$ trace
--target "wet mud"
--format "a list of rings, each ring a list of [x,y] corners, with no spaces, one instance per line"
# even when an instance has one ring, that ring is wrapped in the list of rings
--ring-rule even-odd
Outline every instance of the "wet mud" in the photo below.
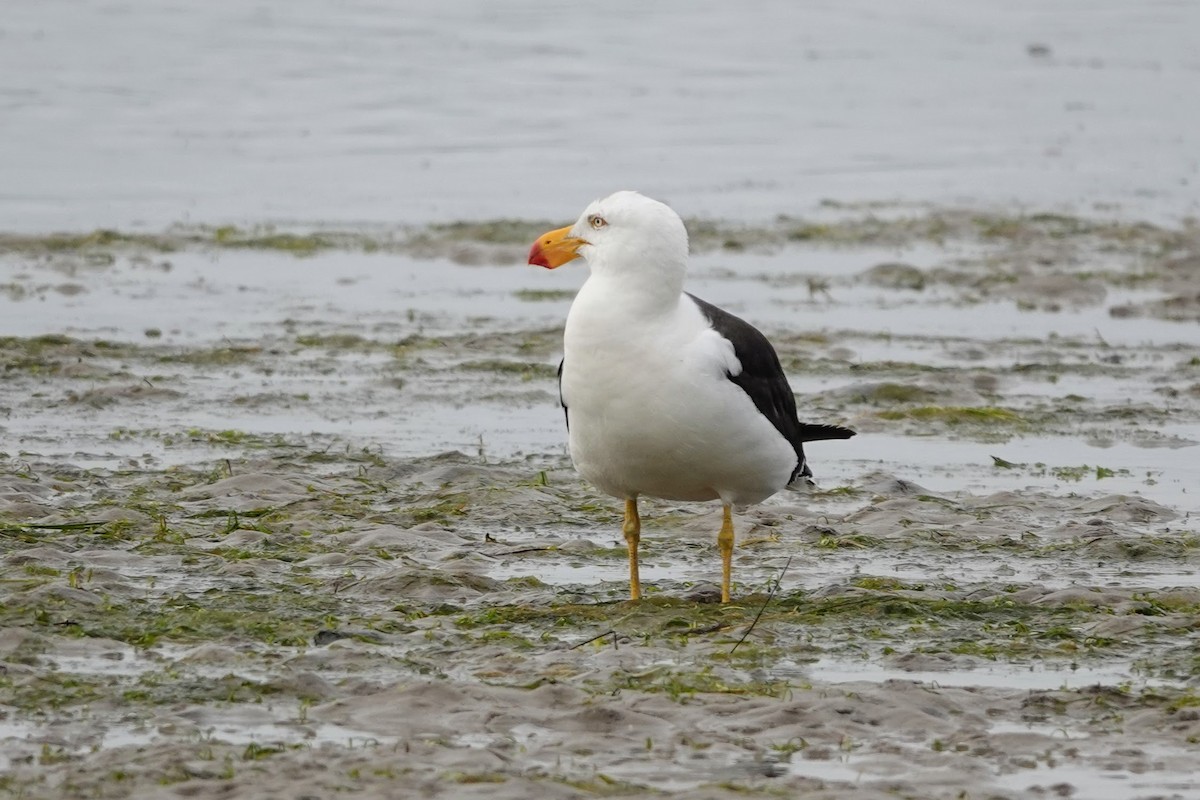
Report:
[[[22,797],[444,796],[449,797],[1200,797],[1194,758],[1200,742],[1200,548],[1195,499],[1200,480],[1200,337],[1193,306],[1200,228],[1032,214],[1005,216],[960,209],[836,207],[809,221],[783,218],[757,226],[693,219],[693,291],[757,323],[776,343],[806,419],[855,426],[857,439],[811,446],[817,487],[738,511],[733,604],[716,604],[718,510],[701,504],[644,503],[642,603],[629,604],[618,503],[584,484],[569,467],[554,381],[564,316],[583,269],[547,273],[521,265],[525,242],[543,221],[473,223],[391,231],[174,229],[155,235],[0,236],[0,458],[0,739],[0,792]]]

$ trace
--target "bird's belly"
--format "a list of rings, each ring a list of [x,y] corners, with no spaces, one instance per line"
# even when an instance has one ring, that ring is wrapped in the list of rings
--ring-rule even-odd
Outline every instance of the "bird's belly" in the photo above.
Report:
[[[570,446],[572,458],[582,476],[606,493],[620,497],[646,495],[674,500],[695,501],[718,499],[738,505],[759,502],[785,486],[796,464],[796,453],[739,387],[722,377],[696,374],[661,365],[641,364],[642,368],[609,375],[597,364],[586,382],[573,380],[570,371],[564,371],[564,385],[569,393]]]

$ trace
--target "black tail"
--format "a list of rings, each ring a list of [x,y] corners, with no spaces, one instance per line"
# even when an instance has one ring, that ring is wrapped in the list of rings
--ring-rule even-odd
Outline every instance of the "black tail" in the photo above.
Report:
[[[856,435],[856,431],[840,426],[801,423],[799,426],[800,430],[800,441],[805,442],[840,439],[847,439]]]

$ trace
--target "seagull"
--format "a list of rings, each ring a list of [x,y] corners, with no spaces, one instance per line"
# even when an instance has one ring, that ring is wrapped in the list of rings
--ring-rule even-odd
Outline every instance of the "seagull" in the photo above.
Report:
[[[625,501],[623,532],[628,548],[631,600],[641,598],[637,556],[641,530],[637,499],[643,495],[677,501],[721,501],[724,517],[717,539],[722,561],[721,600],[729,603],[734,532],[731,508],[760,502],[787,487],[809,482],[812,475],[803,450],[804,442],[849,438],[856,433],[845,427],[799,422],[794,396],[773,347],[761,332],[741,319],[684,291],[689,239],[683,221],[669,206],[633,191],[620,191],[590,204],[574,224],[545,233],[531,247],[528,263],[551,270],[583,257],[591,273],[573,301],[565,324],[564,355],[558,369],[559,393],[566,420],[571,458],[581,476],[605,493]]]

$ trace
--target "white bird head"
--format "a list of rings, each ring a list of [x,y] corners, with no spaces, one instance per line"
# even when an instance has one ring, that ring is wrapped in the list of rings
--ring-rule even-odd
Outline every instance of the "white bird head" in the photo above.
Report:
[[[619,191],[589,205],[574,225],[547,232],[535,241],[529,255],[529,264],[553,269],[580,257],[585,259],[594,275],[645,275],[650,272],[682,281],[688,253],[688,236],[682,220],[669,206],[633,191]]]

